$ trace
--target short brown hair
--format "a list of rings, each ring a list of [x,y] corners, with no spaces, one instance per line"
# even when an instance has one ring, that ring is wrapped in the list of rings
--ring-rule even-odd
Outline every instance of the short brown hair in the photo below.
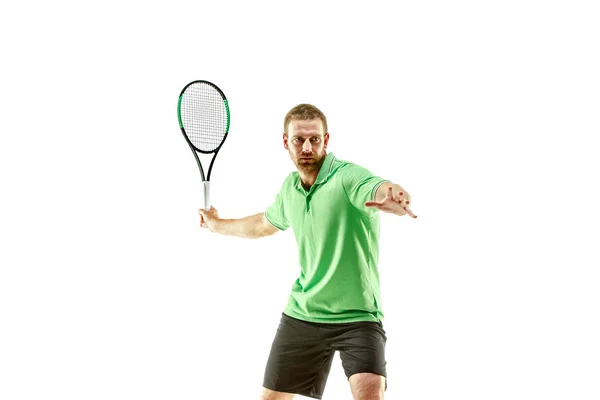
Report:
[[[323,125],[324,133],[328,133],[327,120],[323,112],[316,107],[310,104],[298,104],[289,111],[286,115],[284,121],[284,132],[287,137],[288,130],[288,126],[291,120],[308,120],[317,118],[321,120]]]

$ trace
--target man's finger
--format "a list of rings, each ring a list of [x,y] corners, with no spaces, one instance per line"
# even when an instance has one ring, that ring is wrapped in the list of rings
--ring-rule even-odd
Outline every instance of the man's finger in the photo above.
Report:
[[[407,214],[413,218],[417,218],[417,216],[407,207],[403,207]]]

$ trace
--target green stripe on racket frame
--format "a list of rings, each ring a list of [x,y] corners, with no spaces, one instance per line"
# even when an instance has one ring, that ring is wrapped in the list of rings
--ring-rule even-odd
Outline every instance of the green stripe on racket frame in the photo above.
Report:
[[[230,123],[230,111],[228,101],[222,90],[213,83],[203,80],[196,80],[187,84],[182,90],[179,96],[177,110],[180,129],[194,156],[198,166],[204,186],[204,203],[205,209],[210,209],[210,179],[213,165],[217,155],[229,133]],[[213,154],[208,170],[206,175],[198,154]]]

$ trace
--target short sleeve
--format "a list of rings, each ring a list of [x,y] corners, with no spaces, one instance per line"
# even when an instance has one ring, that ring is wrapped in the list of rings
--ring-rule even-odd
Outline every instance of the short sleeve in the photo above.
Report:
[[[266,210],[265,215],[266,219],[274,226],[281,230],[286,230],[289,226],[289,222],[285,214],[285,209],[283,201],[283,193],[286,188],[282,187],[281,191],[276,195],[274,200]]]
[[[364,202],[374,200],[376,192],[380,185],[385,182],[390,181],[374,174],[365,168],[355,164],[348,164],[343,170],[342,176],[344,189],[350,202],[360,211],[368,215],[374,215],[378,210],[373,207],[366,207]]]

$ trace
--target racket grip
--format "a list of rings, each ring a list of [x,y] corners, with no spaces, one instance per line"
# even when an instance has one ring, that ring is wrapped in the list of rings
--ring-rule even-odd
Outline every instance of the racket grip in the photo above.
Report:
[[[208,181],[204,181],[204,200],[205,208],[207,211],[210,207],[210,182]]]

